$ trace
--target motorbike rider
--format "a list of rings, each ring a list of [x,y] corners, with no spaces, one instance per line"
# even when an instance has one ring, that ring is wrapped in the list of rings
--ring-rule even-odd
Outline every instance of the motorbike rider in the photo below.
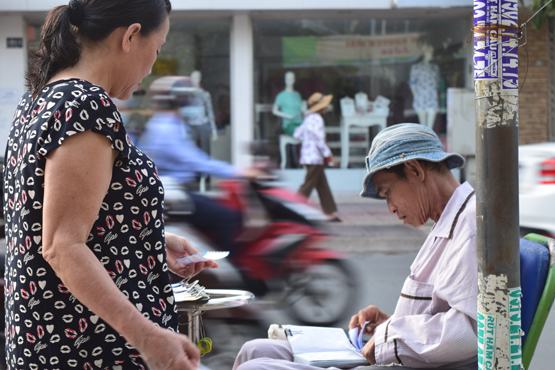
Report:
[[[194,87],[189,77],[181,76],[167,76],[154,80],[149,88],[149,93],[154,113],[147,123],[144,131],[138,141],[138,146],[154,160],[157,166],[159,175],[171,177],[180,184],[187,193],[190,213],[184,216],[184,220],[204,235],[210,238],[220,250],[228,250],[233,252],[234,242],[242,227],[242,216],[240,212],[220,204],[217,200],[190,190],[198,175],[208,175],[220,178],[252,178],[257,176],[258,172],[253,169],[242,170],[225,162],[213,159],[206,153],[196,146],[188,132],[187,126],[179,114],[179,110],[187,101],[188,96],[197,93],[198,89]]]
[[[455,370],[475,370],[477,366],[476,306],[477,296],[476,217],[474,190],[469,183],[459,184],[450,170],[463,165],[464,159],[458,154],[445,152],[438,137],[430,128],[419,124],[406,123],[387,127],[376,136],[366,159],[367,173],[360,196],[385,199],[389,210],[407,225],[419,226],[432,219],[435,223],[410,268],[410,274],[405,281],[394,313],[390,316],[372,304],[351,317],[349,327],[362,328],[372,337],[361,350],[371,366],[363,369],[385,369],[387,365],[395,365],[395,369],[437,368]],[[238,354],[233,370],[316,370],[320,368],[293,362],[292,349],[286,340],[257,339],[246,343]]]

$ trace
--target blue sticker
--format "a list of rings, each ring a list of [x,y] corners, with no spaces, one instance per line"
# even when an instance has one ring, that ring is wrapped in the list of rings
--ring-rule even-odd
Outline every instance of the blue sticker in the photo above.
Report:
[[[499,4],[498,0],[475,0],[473,9],[474,15],[474,26],[475,30],[474,39],[474,76],[475,80],[494,79],[498,78],[498,67],[497,63],[498,55],[498,19]]]
[[[513,90],[518,89],[518,4],[518,0],[501,0],[501,25],[502,29],[501,44],[501,66],[502,88],[504,90]]]
[[[518,0],[475,0],[473,9],[474,15],[474,75],[474,80],[488,80],[501,78],[503,90],[518,90]]]

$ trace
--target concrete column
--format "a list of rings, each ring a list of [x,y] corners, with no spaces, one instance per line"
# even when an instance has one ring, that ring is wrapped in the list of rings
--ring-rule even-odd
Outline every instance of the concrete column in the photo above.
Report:
[[[0,15],[0,124],[0,156],[4,155],[7,138],[8,137],[12,118],[17,105],[24,91],[25,75],[27,68],[27,41],[25,35],[25,23],[22,15],[18,14],[11,14],[9,15]],[[17,44],[22,39],[22,44]],[[10,39],[10,45],[8,45],[8,39]]]
[[[231,29],[230,46],[230,62],[231,66],[230,74],[231,86],[230,90],[231,98],[231,159],[233,164],[240,167],[248,166],[251,162],[251,157],[248,151],[247,145],[253,140],[254,134],[254,95],[253,30],[251,20],[248,13],[238,13],[233,16]]]

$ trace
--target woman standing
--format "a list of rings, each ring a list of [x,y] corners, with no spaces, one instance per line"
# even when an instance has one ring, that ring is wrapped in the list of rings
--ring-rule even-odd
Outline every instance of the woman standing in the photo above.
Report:
[[[42,30],[40,47],[32,62],[27,78],[29,92],[25,94],[17,108],[6,149],[4,179],[4,209],[7,233],[6,278],[6,321],[7,361],[9,369],[43,369],[47,368],[196,369],[199,362],[199,353],[187,337],[177,334],[177,319],[167,268],[187,277],[206,267],[215,267],[214,262],[185,266],[176,263],[176,258],[194,252],[184,239],[165,233],[162,215],[163,190],[153,163],[128,140],[119,112],[110,98],[127,99],[150,71],[168,32],[171,6],[168,0],[73,0],[66,6],[59,6],[51,11]]]
[[[308,198],[315,187],[317,191],[322,208],[329,221],[340,222],[341,220],[337,215],[337,207],[330,189],[324,170],[324,164],[334,165],[334,160],[331,151],[325,142],[325,137],[324,122],[322,114],[328,107],[333,99],[333,95],[326,95],[316,92],[309,97],[308,102],[308,111],[302,124],[294,131],[294,137],[301,141],[301,154],[300,163],[306,167],[306,174],[304,182],[298,192]]]

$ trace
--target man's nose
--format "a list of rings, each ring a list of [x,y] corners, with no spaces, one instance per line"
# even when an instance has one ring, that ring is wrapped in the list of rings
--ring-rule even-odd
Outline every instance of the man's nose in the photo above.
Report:
[[[396,214],[397,210],[397,209],[389,199],[387,201],[387,205],[390,212],[394,214]]]

